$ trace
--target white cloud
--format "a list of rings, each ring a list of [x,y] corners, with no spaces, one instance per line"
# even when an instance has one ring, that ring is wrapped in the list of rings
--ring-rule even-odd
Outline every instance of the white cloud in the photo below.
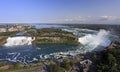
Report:
[[[53,20],[49,20],[49,22],[56,23],[80,23],[93,24],[120,24],[120,17],[114,16],[95,16],[97,17],[91,16],[87,16],[85,17],[79,16],[75,17],[69,17],[58,19]]]

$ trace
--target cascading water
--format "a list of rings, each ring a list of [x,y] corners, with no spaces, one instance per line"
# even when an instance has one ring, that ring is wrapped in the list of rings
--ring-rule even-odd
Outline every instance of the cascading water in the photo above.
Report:
[[[81,37],[78,40],[84,47],[85,50],[83,51],[88,52],[88,51],[99,50],[105,47],[108,47],[110,45],[111,41],[109,40],[110,32],[105,30],[101,30],[97,34],[88,34],[82,37]],[[100,46],[102,46],[100,47]],[[101,48],[101,47],[103,47]],[[100,47],[100,48],[99,47]]]
[[[33,62],[37,60],[44,60],[51,59],[55,58],[55,59],[63,57],[71,56],[75,56],[77,54],[83,53],[90,52],[94,50],[99,46],[103,46],[99,48],[105,47],[109,46],[109,45],[111,41],[109,38],[110,34],[110,32],[105,30],[99,30],[101,31],[86,29],[72,28],[66,29],[68,28],[64,29],[66,28],[62,29],[62,30],[72,32],[78,39],[78,41],[82,44],[78,46],[67,45],[57,44],[59,45],[55,44],[46,44],[42,46],[43,45],[38,46],[38,47],[31,45],[30,45],[34,39],[31,38],[33,37],[26,37],[22,36],[14,37],[9,37],[7,40],[7,44],[6,42],[5,46],[11,46],[7,48],[0,49],[1,53],[0,51],[0,61],[4,61],[17,62],[23,63],[25,64]],[[14,45],[26,45],[24,46],[15,46],[15,47],[14,49]]]
[[[96,31],[94,30],[84,29],[84,31],[83,33],[83,29],[77,29],[79,28],[70,30],[66,29],[63,29],[63,30],[71,32],[73,32],[73,34],[74,34],[78,37],[78,41],[82,44],[76,47],[75,46],[73,50],[68,49],[68,51],[62,52],[57,52],[48,54],[50,55],[45,55],[46,57],[46,59],[54,56],[56,58],[65,57],[69,55],[74,56],[80,53],[84,53],[93,51],[97,49],[98,50],[99,50],[106,47],[110,45],[111,41],[109,38],[110,34],[110,32],[105,30]],[[84,37],[83,35],[84,34]]]
[[[78,41],[82,44],[85,45],[86,44],[94,46],[93,48],[95,48],[100,45],[101,46],[102,46],[106,47],[110,45],[111,41],[109,39],[109,31],[101,30],[95,35],[90,34],[83,36],[85,37],[80,37]]]
[[[35,40],[35,38],[22,36],[17,36],[15,37],[8,37],[7,41],[8,42],[3,45],[6,46],[11,46],[24,45],[31,45],[33,43],[31,42]]]

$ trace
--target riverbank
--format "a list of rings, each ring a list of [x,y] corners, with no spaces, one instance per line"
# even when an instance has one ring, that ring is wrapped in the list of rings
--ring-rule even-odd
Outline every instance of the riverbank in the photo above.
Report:
[[[5,44],[8,37],[13,36],[17,33],[19,32],[1,32],[0,35],[0,45],[4,45]]]

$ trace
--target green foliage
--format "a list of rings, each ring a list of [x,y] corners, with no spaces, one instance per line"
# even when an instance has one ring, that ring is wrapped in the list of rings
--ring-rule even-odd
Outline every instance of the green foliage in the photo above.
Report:
[[[2,32],[1,31],[0,36],[12,36],[17,33],[16,31],[14,32]]]
[[[6,43],[6,39],[10,36],[14,36],[17,32],[1,32],[0,35],[0,45],[4,45],[2,44]]]
[[[108,58],[108,64],[113,65],[116,63],[116,59],[112,54],[108,53],[107,60]]]
[[[8,63],[4,62],[0,62],[0,67],[6,65]]]
[[[35,30],[29,30],[31,31],[26,31],[28,32],[23,35],[26,36],[31,36],[36,37],[37,36],[37,32],[36,34]]]
[[[96,55],[93,55],[92,58],[95,62],[97,59]]]
[[[28,31],[28,32],[23,35],[28,36],[32,36],[36,38],[33,42],[33,44],[37,44],[50,43],[60,43],[65,44],[78,45],[79,43],[75,36],[70,32],[64,31],[63,31],[60,29],[56,29],[46,28],[42,28],[44,29],[39,29],[35,31],[35,30]]]
[[[120,59],[120,47],[114,47],[116,48],[109,49],[105,51],[103,51],[101,52],[99,57],[100,57],[97,61],[97,72],[120,72],[120,67],[119,69],[120,65],[120,61],[119,63]]]
[[[60,64],[61,67],[67,69],[65,70],[69,70],[71,66],[70,67],[70,63],[65,60],[61,63]]]
[[[48,28],[45,28],[37,30],[38,34],[37,35],[41,37],[69,37],[74,38],[74,36],[71,32],[63,31],[60,29],[56,29]]]
[[[21,69],[23,69],[18,65],[20,64],[13,64],[13,69],[18,69],[16,70]]]
[[[49,72],[63,72],[71,70],[70,69],[74,64],[74,62],[72,61],[62,60],[64,61],[59,64],[50,64],[49,67]]]
[[[54,64],[50,64],[49,67],[49,71],[47,72],[64,72],[65,70],[58,65]]]

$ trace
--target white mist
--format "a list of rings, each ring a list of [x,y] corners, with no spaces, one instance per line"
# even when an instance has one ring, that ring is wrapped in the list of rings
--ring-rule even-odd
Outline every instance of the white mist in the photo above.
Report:
[[[106,47],[110,45],[111,41],[109,39],[109,31],[104,30],[100,30],[96,35],[94,34],[88,34],[83,37],[81,37],[77,40],[82,44],[85,45],[85,44],[90,45],[92,45],[94,49],[95,48],[98,46],[102,46]]]

